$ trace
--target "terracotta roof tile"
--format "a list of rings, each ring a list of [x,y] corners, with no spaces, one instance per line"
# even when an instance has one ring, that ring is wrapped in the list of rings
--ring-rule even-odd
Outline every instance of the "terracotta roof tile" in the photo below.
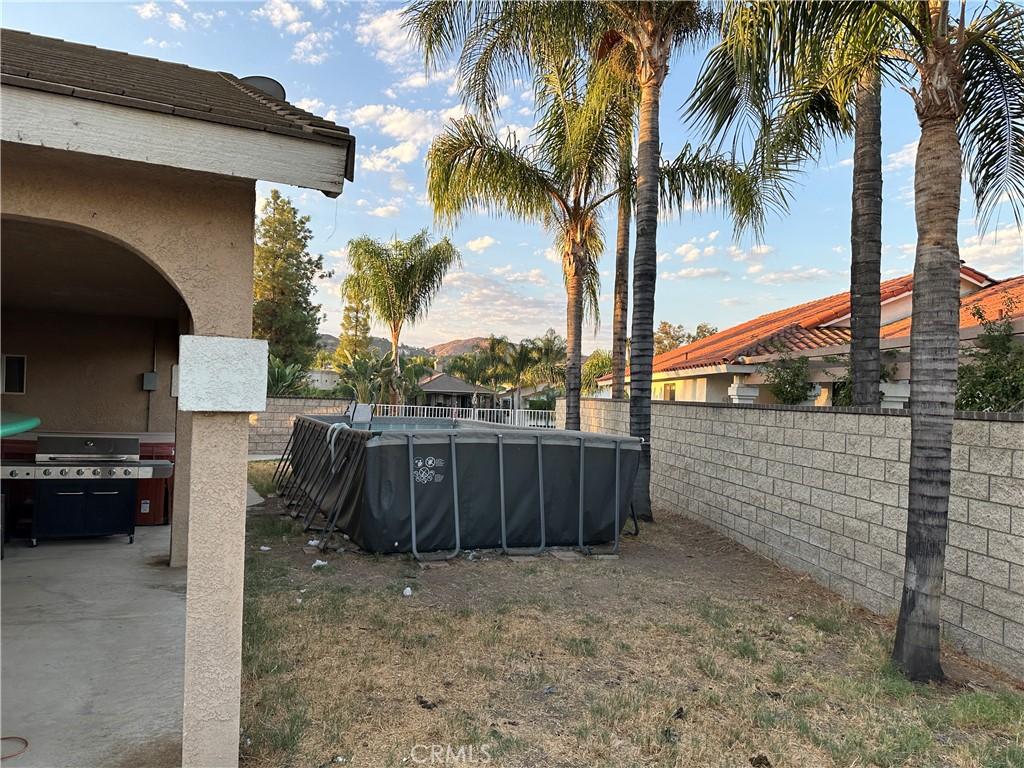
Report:
[[[974,308],[980,308],[988,319],[998,318],[1004,309],[1007,298],[1017,303],[1011,317],[1015,318],[1024,316],[1024,275],[1020,275],[980,290],[961,300],[959,319],[961,329],[980,325],[973,314]],[[911,328],[911,318],[907,317],[884,326],[880,334],[882,338],[893,338],[909,336]]]
[[[346,179],[353,180],[354,139],[346,128],[263,93],[226,72],[216,72],[3,28],[0,32],[0,80],[4,85],[38,90],[256,130],[260,130],[349,147]]]
[[[736,362],[739,357],[769,354],[780,344],[790,351],[810,350],[850,342],[850,333],[848,328],[821,326],[849,315],[850,311],[849,291],[837,294],[766,314],[654,357],[652,371],[660,373]],[[883,302],[912,291],[913,275],[905,275],[881,282],[880,293]],[[963,276],[981,283],[992,283],[993,279],[976,270],[962,265],[961,272]],[[599,378],[600,382],[609,382],[611,378],[610,374]]]

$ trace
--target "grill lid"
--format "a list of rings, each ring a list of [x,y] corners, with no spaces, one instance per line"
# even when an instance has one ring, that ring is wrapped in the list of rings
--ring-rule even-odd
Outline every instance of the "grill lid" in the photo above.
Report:
[[[102,435],[82,435],[47,433],[39,433],[37,440],[37,445],[35,458],[36,462],[74,462],[81,461],[98,462],[105,461],[138,462],[140,457],[140,441],[138,437]]]

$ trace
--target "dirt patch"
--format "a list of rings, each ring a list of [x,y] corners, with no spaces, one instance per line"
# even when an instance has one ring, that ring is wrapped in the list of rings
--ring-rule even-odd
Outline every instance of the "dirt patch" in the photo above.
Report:
[[[163,737],[143,744],[133,744],[121,750],[117,754],[107,765],[111,768],[138,768],[142,766],[149,768],[175,768],[181,765],[181,740],[180,735]]]
[[[301,551],[307,538],[286,519],[264,514],[250,519],[245,628],[242,756],[244,766],[320,765],[390,766],[413,764],[439,745],[445,750],[433,764],[467,764],[485,748],[490,765],[541,768],[549,766],[740,766],[768,760],[772,766],[935,765],[966,766],[1011,765],[1024,758],[1024,697],[1011,691],[1011,681],[953,653],[946,660],[954,685],[915,687],[887,667],[892,624],[844,602],[807,578],[785,571],[693,521],[664,514],[637,539],[625,539],[620,559],[559,560],[550,556],[516,561],[491,553],[426,570],[403,556],[378,557],[349,551],[326,555],[327,567],[313,570],[315,556]],[[279,501],[271,499],[267,511],[280,511]]]

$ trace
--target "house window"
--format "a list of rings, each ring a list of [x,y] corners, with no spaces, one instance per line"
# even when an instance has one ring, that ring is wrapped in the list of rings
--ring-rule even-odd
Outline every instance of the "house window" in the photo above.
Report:
[[[8,355],[4,354],[2,360],[2,394],[24,394],[26,381],[26,357],[22,355]]]
[[[663,400],[670,401],[676,401],[675,384],[673,383],[668,383],[663,386]]]

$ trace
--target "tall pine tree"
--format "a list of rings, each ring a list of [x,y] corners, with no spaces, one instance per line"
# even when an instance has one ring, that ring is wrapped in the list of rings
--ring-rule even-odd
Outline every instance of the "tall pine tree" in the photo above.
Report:
[[[371,310],[369,301],[359,289],[355,283],[345,285],[345,302],[341,324],[339,342],[334,357],[335,367],[340,369],[352,360],[366,358],[370,349],[370,320]]]
[[[255,232],[254,271],[253,336],[268,340],[271,354],[287,364],[298,363],[306,369],[314,359],[319,323],[322,318],[321,306],[312,302],[316,279],[328,278],[331,273],[324,270],[323,257],[309,254],[308,245],[312,237],[308,216],[300,216],[290,200],[274,189],[264,204]]]

